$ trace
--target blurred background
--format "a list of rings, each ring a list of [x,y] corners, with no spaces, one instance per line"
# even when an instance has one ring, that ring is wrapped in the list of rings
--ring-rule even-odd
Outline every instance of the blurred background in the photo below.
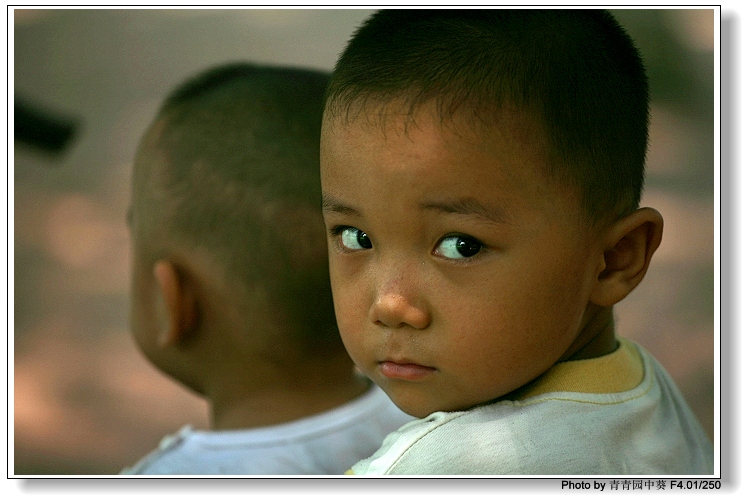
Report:
[[[12,11],[16,133],[13,173],[14,245],[13,343],[14,395],[13,471],[15,475],[114,474],[154,448],[162,437],[186,424],[207,427],[207,408],[204,401],[164,376],[141,357],[128,332],[128,234],[125,222],[132,159],[138,140],[167,93],[186,78],[213,65],[241,60],[330,70],[353,30],[371,10],[80,10],[17,10]],[[634,38],[645,59],[652,86],[652,126],[644,204],[658,209],[665,217],[665,236],[645,280],[616,310],[619,333],[644,345],[670,372],[712,439],[714,415],[714,235],[713,10],[618,10],[613,12]],[[39,136],[38,117],[53,125]]]

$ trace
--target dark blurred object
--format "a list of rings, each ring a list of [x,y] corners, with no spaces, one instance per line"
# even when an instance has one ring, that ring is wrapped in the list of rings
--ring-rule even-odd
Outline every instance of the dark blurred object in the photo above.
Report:
[[[46,152],[56,154],[61,152],[70,142],[76,129],[77,125],[74,119],[41,109],[16,95],[14,99],[14,136],[15,140]]]

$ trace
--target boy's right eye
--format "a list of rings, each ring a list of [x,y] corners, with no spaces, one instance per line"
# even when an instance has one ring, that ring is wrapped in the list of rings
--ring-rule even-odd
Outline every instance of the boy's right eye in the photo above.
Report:
[[[339,232],[341,237],[341,244],[348,250],[356,251],[366,249],[371,249],[372,245],[371,241],[366,233],[353,227],[341,227]]]

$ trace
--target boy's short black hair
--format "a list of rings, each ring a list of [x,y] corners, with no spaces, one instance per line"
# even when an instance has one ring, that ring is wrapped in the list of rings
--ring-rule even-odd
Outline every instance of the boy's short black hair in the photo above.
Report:
[[[473,111],[477,119],[495,114],[505,105],[515,106],[539,118],[549,140],[549,175],[574,186],[581,194],[584,211],[594,221],[620,216],[637,209],[642,189],[649,120],[648,82],[641,58],[631,39],[609,12],[600,10],[557,10],[496,9],[492,10],[385,10],[375,13],[358,29],[337,62],[326,97],[326,113],[345,117],[354,105],[405,99],[413,108],[434,98],[443,117],[450,117],[457,109]]]
[[[151,260],[166,256],[159,252],[170,246],[197,248],[209,253],[223,268],[227,277],[240,282],[247,289],[262,287],[271,301],[306,337],[299,338],[318,350],[327,343],[340,343],[336,327],[328,273],[325,229],[320,211],[319,140],[325,90],[330,74],[312,70],[233,63],[211,69],[187,81],[168,96],[141,145],[135,161],[133,179],[133,231],[143,242]]]

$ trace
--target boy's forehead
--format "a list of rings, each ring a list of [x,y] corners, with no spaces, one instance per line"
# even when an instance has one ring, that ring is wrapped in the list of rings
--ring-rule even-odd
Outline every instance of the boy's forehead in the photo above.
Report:
[[[354,102],[342,109],[333,109],[329,106],[324,113],[322,135],[324,140],[355,129],[371,134],[381,134],[385,139],[391,133],[408,137],[414,129],[418,130],[427,126],[432,126],[441,131],[443,139],[456,138],[462,143],[501,139],[511,141],[520,145],[533,143],[535,149],[547,145],[546,134],[540,118],[536,112],[508,103],[490,108],[486,104],[465,102],[455,108],[449,108],[440,100],[432,99],[422,103],[413,103],[403,98],[387,100],[376,99]]]
[[[330,158],[335,157],[344,160],[366,152],[367,147],[386,149],[396,142],[401,141],[414,145],[409,150],[413,153],[439,153],[457,158],[465,157],[457,162],[465,167],[470,164],[470,156],[477,154],[495,156],[498,162],[506,167],[517,162],[545,166],[549,159],[548,141],[539,120],[529,112],[508,105],[493,112],[474,112],[473,108],[468,106],[446,115],[434,101],[411,107],[401,101],[393,101],[385,104],[371,104],[358,106],[351,112],[326,112],[323,122],[321,148],[323,169],[329,166]]]
[[[355,116],[326,115],[321,144],[321,171],[323,195],[343,206],[369,205],[397,192],[400,201],[422,206],[435,202],[442,205],[464,204],[465,200],[476,201],[487,211],[502,210],[512,217],[525,207],[533,211],[549,213],[562,209],[575,217],[579,212],[579,194],[566,183],[555,181],[550,175],[547,141],[538,123],[531,115],[508,107],[495,115],[493,120],[475,120],[471,112],[456,113],[446,120],[433,108],[424,107],[408,114],[398,105],[391,111],[379,106],[368,113],[360,112]]]

